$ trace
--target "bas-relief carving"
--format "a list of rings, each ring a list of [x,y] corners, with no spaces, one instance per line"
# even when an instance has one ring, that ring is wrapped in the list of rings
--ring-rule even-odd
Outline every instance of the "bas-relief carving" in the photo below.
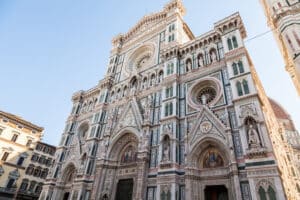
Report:
[[[255,103],[249,103],[251,104],[241,105],[240,108],[240,113],[239,117],[243,119],[247,117],[248,116],[255,116],[255,117],[257,116],[257,112],[256,107],[254,104]]]

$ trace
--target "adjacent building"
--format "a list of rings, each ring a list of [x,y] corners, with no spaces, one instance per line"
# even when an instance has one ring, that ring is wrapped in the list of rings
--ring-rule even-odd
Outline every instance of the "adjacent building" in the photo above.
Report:
[[[299,95],[300,95],[300,23],[299,25],[300,17],[300,0],[260,0],[262,5],[270,27],[273,31],[274,35],[279,46],[286,65],[285,67],[290,75]]]
[[[53,146],[45,143],[39,142],[37,142],[33,151],[31,154],[30,160],[28,166],[26,167],[25,174],[26,175],[22,176],[22,181],[18,190],[17,199],[28,199],[37,200],[42,190],[43,185],[51,167],[53,166],[56,147]]]
[[[227,200],[290,199],[286,191],[291,183],[296,187],[295,181],[285,180],[284,161],[290,166],[294,166],[288,159],[289,152],[281,141],[285,139],[282,129],[269,100],[264,91],[244,43],[246,31],[239,13],[235,13],[215,23],[212,29],[196,38],[183,19],[185,10],[181,0],[171,0],[161,11],[144,17],[131,29],[125,34],[119,35],[113,39],[111,53],[105,77],[94,87],[86,91],[78,91],[72,96],[73,106],[56,152],[54,166],[50,172],[40,197],[41,200],[59,199],[90,200],[106,199],[123,200],[187,200],[222,199]]]
[[[0,199],[6,200],[13,199],[38,199],[40,192],[41,192],[43,183],[47,175],[49,168],[53,162],[53,156],[55,152],[55,147],[46,144],[40,143],[43,133],[43,128],[29,122],[16,115],[0,111],[0,186]],[[33,162],[33,157],[37,154],[41,155],[39,157],[45,158],[37,161],[42,164],[39,164],[33,169],[39,169],[39,171],[33,171],[33,175],[29,172]]]

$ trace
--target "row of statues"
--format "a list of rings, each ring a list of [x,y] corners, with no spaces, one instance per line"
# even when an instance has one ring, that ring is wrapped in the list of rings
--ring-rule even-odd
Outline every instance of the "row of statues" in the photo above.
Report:
[[[209,61],[206,63],[212,63],[217,61],[217,55],[215,51],[211,51],[209,54]],[[199,55],[197,60],[198,66],[199,67],[201,67],[205,65],[205,64],[204,60],[203,55]],[[192,69],[192,62],[190,59],[186,61],[186,72],[191,71]]]

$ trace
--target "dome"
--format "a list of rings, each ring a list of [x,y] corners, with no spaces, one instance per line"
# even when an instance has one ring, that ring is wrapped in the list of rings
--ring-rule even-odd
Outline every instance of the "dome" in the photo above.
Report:
[[[290,120],[291,119],[290,116],[284,108],[278,103],[274,100],[270,98],[268,98],[272,108],[274,112],[276,117],[280,119],[286,119]]]

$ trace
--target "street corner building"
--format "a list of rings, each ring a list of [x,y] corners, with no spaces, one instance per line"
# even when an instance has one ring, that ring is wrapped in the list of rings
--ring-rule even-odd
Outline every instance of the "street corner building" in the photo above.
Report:
[[[40,200],[101,200],[185,200],[265,200],[299,199],[299,170],[289,152],[298,152],[299,144],[289,143],[288,137],[298,138],[298,132],[293,128],[291,119],[281,106],[267,97],[262,86],[243,41],[246,37],[246,31],[239,13],[235,13],[213,24],[213,29],[196,38],[183,19],[185,10],[181,0],[173,0],[166,4],[162,11],[143,17],[136,25],[125,34],[117,35],[112,41],[112,49],[105,77],[94,87],[86,91],[78,91],[72,96],[73,108],[67,120],[65,129],[55,156],[56,161],[48,176],[40,196]],[[288,122],[290,126],[283,126]]]
[[[0,200],[10,200],[14,199],[19,200],[37,200],[42,190],[43,184],[48,174],[49,167],[51,167],[53,163],[53,157],[55,153],[55,147],[51,145],[43,143],[41,141],[43,134],[43,128],[36,125],[18,116],[2,111],[0,111],[0,190]]]

